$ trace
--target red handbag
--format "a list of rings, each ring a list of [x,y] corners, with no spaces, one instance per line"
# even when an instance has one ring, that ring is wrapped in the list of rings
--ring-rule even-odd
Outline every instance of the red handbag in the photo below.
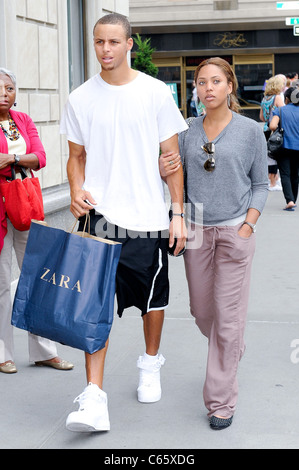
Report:
[[[44,210],[42,193],[38,177],[27,177],[25,170],[21,168],[21,179],[16,179],[15,168],[12,164],[12,180],[8,180],[4,183],[0,184],[0,190],[4,203],[7,216],[15,228],[20,231],[24,231],[29,230],[32,218],[40,221],[44,220]]]

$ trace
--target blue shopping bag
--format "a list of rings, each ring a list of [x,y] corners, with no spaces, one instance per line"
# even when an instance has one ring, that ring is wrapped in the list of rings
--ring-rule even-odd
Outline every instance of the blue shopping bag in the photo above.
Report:
[[[103,348],[109,335],[113,321],[115,292],[115,278],[122,244],[91,236],[86,233],[71,233],[60,229],[48,227],[44,222],[32,221],[21,272],[14,300],[12,316],[12,325],[35,334],[84,351],[91,354]]]

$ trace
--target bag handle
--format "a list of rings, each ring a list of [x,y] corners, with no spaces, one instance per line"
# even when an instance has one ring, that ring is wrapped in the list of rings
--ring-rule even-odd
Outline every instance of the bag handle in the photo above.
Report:
[[[86,214],[86,217],[83,230],[82,233],[82,237],[85,237],[86,233],[86,226],[88,221],[88,234],[90,234],[90,213]],[[78,221],[78,219],[76,219],[73,226],[71,230],[71,232],[72,234]]]
[[[279,121],[278,125],[279,129],[283,132],[283,129],[281,119],[281,107],[279,107]]]
[[[15,180],[16,179],[16,175],[15,166],[14,164],[11,164],[11,170],[12,176],[12,180]],[[20,166],[20,171],[22,180],[25,180],[23,179],[27,178],[27,176],[26,172],[24,168]]]

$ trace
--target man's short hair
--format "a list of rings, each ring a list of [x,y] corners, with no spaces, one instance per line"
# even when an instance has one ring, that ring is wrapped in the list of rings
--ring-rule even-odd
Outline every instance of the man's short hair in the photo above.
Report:
[[[123,15],[117,13],[113,13],[104,16],[98,20],[94,27],[93,33],[94,32],[95,32],[96,27],[100,24],[106,24],[119,25],[123,26],[126,35],[126,39],[129,39],[132,35],[132,29],[130,24],[127,18]]]
[[[297,74],[297,72],[290,72],[286,74],[286,77],[290,79],[296,78],[295,77]]]

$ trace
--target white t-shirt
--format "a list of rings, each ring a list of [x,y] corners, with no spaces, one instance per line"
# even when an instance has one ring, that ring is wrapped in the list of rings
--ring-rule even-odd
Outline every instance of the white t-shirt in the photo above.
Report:
[[[160,176],[158,163],[159,153],[159,143],[186,129],[187,126],[166,84],[143,73],[139,72],[136,78],[129,83],[121,86],[113,86],[104,81],[99,74],[93,77],[71,93],[63,114],[61,124],[61,133],[66,134],[69,141],[85,146],[87,156],[86,161],[84,189],[90,192],[97,204],[95,210],[104,215],[108,221],[125,228],[138,231],[163,230],[169,227],[168,213],[165,205],[163,183]]]

